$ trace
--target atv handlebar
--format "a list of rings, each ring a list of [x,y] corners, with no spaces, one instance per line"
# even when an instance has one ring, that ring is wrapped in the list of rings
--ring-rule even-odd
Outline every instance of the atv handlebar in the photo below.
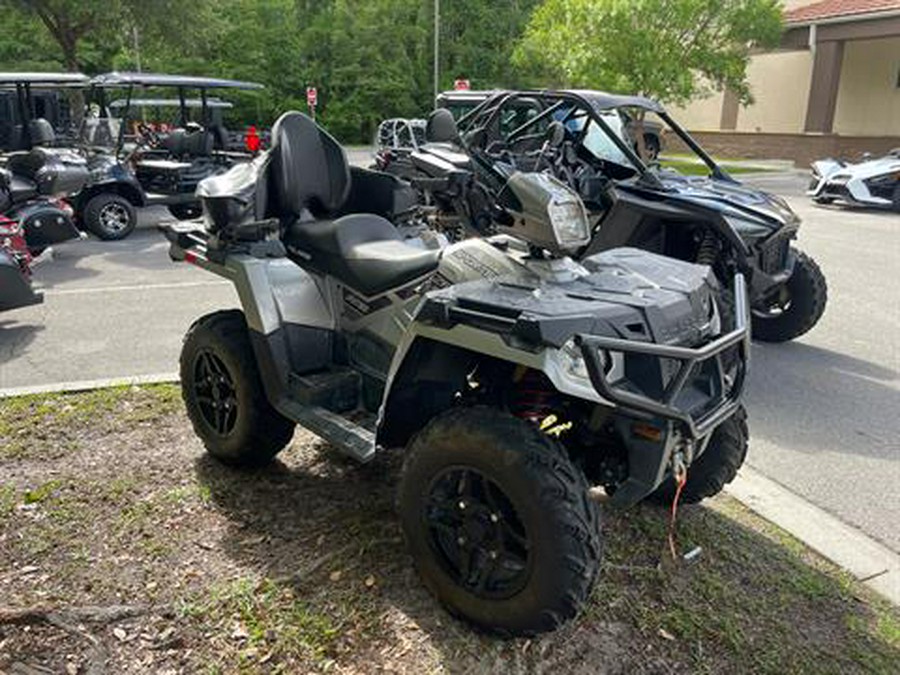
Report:
[[[704,346],[695,348],[641,342],[584,334],[575,335],[575,340],[582,352],[592,384],[603,397],[627,409],[683,423],[691,439],[702,438],[734,413],[740,403],[745,381],[749,351],[750,333],[748,323],[748,307],[745,281],[742,274],[736,274],[734,286],[735,300],[735,328]],[[659,398],[653,398],[644,394],[627,390],[608,380],[601,353],[605,351],[648,355],[679,362],[678,370],[670,380]],[[677,400],[693,377],[699,376],[702,365],[714,361],[716,379],[711,409],[696,414],[692,409],[677,405]],[[736,348],[742,351],[736,362],[733,382],[726,382],[722,355],[731,348]]]

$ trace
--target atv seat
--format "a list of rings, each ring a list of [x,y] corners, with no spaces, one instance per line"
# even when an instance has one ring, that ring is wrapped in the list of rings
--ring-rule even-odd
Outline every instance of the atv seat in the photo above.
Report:
[[[335,219],[296,223],[288,228],[283,238],[285,245],[292,254],[305,254],[311,257],[314,265],[368,296],[376,295],[424,276],[436,268],[440,251],[422,249],[405,244],[393,224],[379,216],[368,214],[352,214]]]
[[[281,116],[272,129],[273,140],[267,172],[269,189],[265,215],[280,219],[284,225],[283,241],[294,259],[333,275],[349,286],[368,296],[376,295],[419,278],[436,269],[441,251],[422,249],[406,244],[392,223],[383,217],[370,213],[341,214],[351,193],[351,171],[342,147],[307,116],[297,112],[289,112]]]

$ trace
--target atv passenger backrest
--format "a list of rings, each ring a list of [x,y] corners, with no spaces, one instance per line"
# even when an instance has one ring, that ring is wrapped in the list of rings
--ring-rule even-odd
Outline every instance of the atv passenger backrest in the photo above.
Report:
[[[269,202],[266,216],[284,219],[299,219],[305,210],[320,218],[327,217],[340,209],[347,198],[351,181],[348,161],[340,144],[306,115],[299,112],[286,112],[278,119],[272,129],[272,140],[268,168]]]
[[[55,133],[50,122],[43,118],[35,118],[28,123],[28,135],[32,147],[37,147],[52,144],[55,140]]]
[[[456,122],[450,110],[446,108],[438,108],[429,115],[426,125],[425,136],[428,143],[459,143],[459,134]]]

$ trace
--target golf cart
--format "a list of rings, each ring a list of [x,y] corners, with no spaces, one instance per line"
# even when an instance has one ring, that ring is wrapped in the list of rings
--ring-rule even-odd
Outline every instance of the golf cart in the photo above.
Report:
[[[655,101],[640,97],[612,95],[594,91],[517,91],[496,93],[455,122],[449,111],[438,109],[429,120],[429,141],[410,157],[419,177],[441,179],[458,170],[486,171],[494,165],[508,165],[523,170],[549,173],[579,192],[591,213],[593,240],[577,254],[583,257],[620,246],[634,246],[680,259],[710,265],[726,288],[738,270],[747,278],[753,317],[753,337],[767,341],[788,341],[812,329],[824,312],[827,295],[825,279],[813,258],[789,245],[797,236],[800,220],[781,197],[739,183],[712,159]],[[651,118],[666,126],[694,156],[692,167],[708,175],[688,176],[655,163],[646,164],[634,152],[626,126]],[[437,202],[460,214],[476,233],[483,234],[492,228],[491,202],[469,190],[476,200],[461,204],[454,194],[441,200],[441,181],[437,181]]]
[[[482,627],[506,634],[531,634],[556,628],[582,608],[599,573],[601,531],[591,485],[610,494],[610,504],[626,507],[645,499],[671,504],[679,498],[693,503],[718,492],[735,474],[747,451],[747,425],[741,404],[750,336],[742,275],[731,280],[733,313],[720,314],[718,284],[709,268],[634,249],[615,249],[574,262],[566,255],[587,245],[591,234],[582,200],[559,180],[540,173],[496,170],[504,185],[496,195],[497,236],[469,239],[435,251],[404,241],[392,221],[412,189],[394,176],[349,166],[341,145],[305,115],[292,111],[281,116],[272,129],[272,148],[250,162],[199,184],[204,222],[162,224],[173,260],[192,264],[235,283],[242,309],[218,311],[198,319],[188,331],[179,360],[183,397],[193,428],[213,457],[234,466],[259,466],[272,460],[289,442],[298,423],[362,463],[384,449],[406,448],[397,504],[407,542],[424,583],[453,612]]]
[[[260,84],[223,79],[163,74],[112,72],[91,79],[89,112],[84,121],[82,140],[88,150],[92,180],[77,201],[76,208],[85,227],[102,239],[115,240],[127,237],[137,224],[136,208],[164,204],[177,219],[189,219],[199,216],[200,208],[194,190],[201,179],[224,172],[235,164],[250,160],[251,154],[232,151],[229,136],[222,122],[221,110],[230,105],[208,96],[209,91],[262,89]],[[157,100],[145,94],[173,88],[177,93],[178,116],[177,127],[163,135],[142,121],[135,111],[144,102]],[[190,119],[191,102],[188,93],[199,92],[199,123]],[[106,100],[110,91],[125,91],[124,102]],[[135,133],[128,133],[133,124]]]
[[[75,225],[74,209],[65,201],[79,193],[88,180],[88,170],[84,158],[75,150],[57,146],[58,140],[52,124],[38,114],[44,111],[35,95],[40,92],[79,89],[88,79],[77,73],[0,73],[0,91],[15,97],[16,115],[7,128],[7,148],[12,150],[4,155],[4,168],[0,170],[0,213],[4,219],[18,223],[25,238],[30,255],[38,255],[51,245],[80,237],[81,233]]]
[[[62,93],[79,91],[87,85],[89,78],[81,73],[63,72],[9,72],[0,74],[0,149],[5,153],[29,150],[37,146],[47,147],[70,144],[60,142],[60,137],[67,137],[73,126],[72,104]]]

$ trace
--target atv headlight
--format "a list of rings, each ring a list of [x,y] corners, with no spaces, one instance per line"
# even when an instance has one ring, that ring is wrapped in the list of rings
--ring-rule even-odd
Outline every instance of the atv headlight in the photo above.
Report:
[[[567,249],[576,248],[587,244],[589,240],[589,226],[586,212],[582,203],[578,200],[556,197],[548,203],[547,210],[558,243],[561,248]]]
[[[575,344],[574,340],[568,340],[559,352],[560,361],[566,374],[575,378],[590,381],[590,376],[581,349]]]

